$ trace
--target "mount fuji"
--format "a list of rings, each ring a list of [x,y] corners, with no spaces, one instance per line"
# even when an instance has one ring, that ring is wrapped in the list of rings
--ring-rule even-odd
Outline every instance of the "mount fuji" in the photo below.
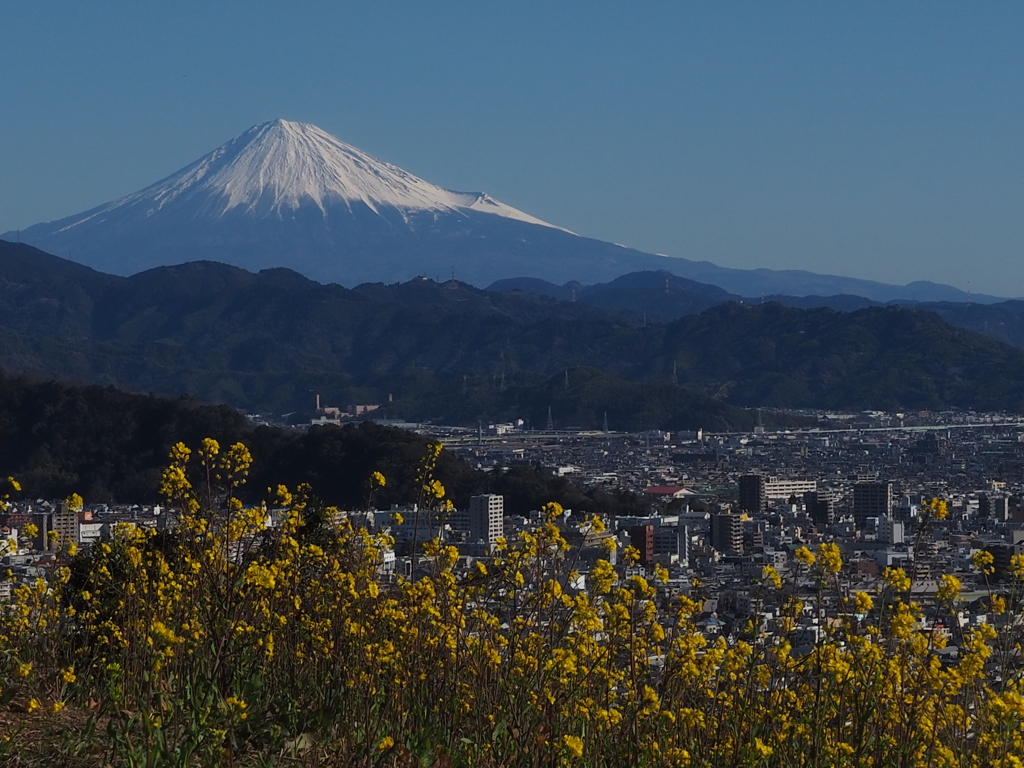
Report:
[[[922,281],[905,286],[799,271],[727,269],[708,262],[650,254],[581,236],[529,215],[484,194],[448,191],[346,144],[311,124],[277,120],[257,125],[178,172],[146,188],[80,214],[1,235],[1,239],[21,241],[104,272],[128,276],[155,267],[202,260],[223,262],[252,271],[285,266],[317,281],[352,286],[360,283],[405,281],[420,276],[458,279],[481,287],[503,279],[529,277],[560,284],[578,280],[590,284],[610,281],[629,272],[662,270],[746,296],[781,294],[793,296],[851,294],[875,300],[964,301],[973,297],[954,287]],[[988,302],[1000,299],[975,294],[974,301]]]
[[[466,282],[485,285],[498,279],[529,275],[549,280],[610,279],[632,270],[664,268],[669,259],[576,235],[482,194],[446,190],[344,143],[313,125],[278,120],[255,126],[180,171],[144,189],[86,212],[20,231],[22,241],[105,272],[128,275],[159,266],[199,260],[221,261],[253,271],[286,266],[318,281],[352,285],[363,282],[407,280],[419,275],[448,277],[451,272]]]

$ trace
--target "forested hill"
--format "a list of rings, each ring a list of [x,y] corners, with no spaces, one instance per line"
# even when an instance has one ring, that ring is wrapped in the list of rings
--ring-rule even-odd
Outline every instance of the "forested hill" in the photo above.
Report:
[[[243,495],[252,503],[268,498],[268,487],[309,483],[319,501],[349,509],[365,508],[370,473],[380,470],[389,482],[375,494],[375,504],[382,509],[416,499],[416,468],[425,452],[427,439],[408,431],[367,423],[342,427],[325,426],[302,430],[252,426],[240,413],[226,406],[205,406],[187,397],[169,398],[129,394],[112,388],[42,381],[0,373],[0,477],[14,476],[24,489],[16,498],[62,498],[77,491],[89,502],[158,502],[159,479],[172,445],[180,441],[196,448],[204,437],[215,437],[223,447],[240,440],[250,448],[255,462]],[[554,499],[569,508],[629,515],[647,509],[647,503],[632,494],[581,489],[571,481],[527,465],[484,474],[445,450],[435,472],[454,501],[463,508],[474,493],[498,493],[506,496],[506,509],[518,515]]]
[[[642,315],[514,291],[488,293],[454,281],[439,284],[425,278],[397,285],[369,284],[352,289],[315,283],[283,268],[253,273],[207,261],[157,269],[126,278],[103,275],[23,245],[0,243],[0,362],[6,369],[118,386],[144,392],[182,393],[251,410],[289,411],[309,406],[315,391],[328,403],[389,402],[392,416],[461,421],[519,416],[541,424],[550,405],[559,426],[599,426],[606,410],[614,428],[741,427],[752,417],[734,406],[1024,409],[1024,352],[946,324],[934,313],[896,307],[874,307],[853,312],[728,303],[667,323],[645,322]]]

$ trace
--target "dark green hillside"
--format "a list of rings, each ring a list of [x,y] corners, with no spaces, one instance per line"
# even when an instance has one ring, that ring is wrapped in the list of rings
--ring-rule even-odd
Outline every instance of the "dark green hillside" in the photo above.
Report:
[[[227,406],[204,406],[188,398],[175,399],[127,394],[116,389],[37,381],[0,373],[0,475],[16,477],[30,497],[65,496],[75,490],[94,502],[112,499],[153,500],[170,446],[180,440],[193,445],[207,435],[229,442],[237,441],[249,432],[245,418]]]
[[[383,471],[389,482],[375,497],[376,505],[385,509],[392,503],[407,503],[416,498],[416,468],[425,451],[428,440],[414,433],[370,423],[343,427],[317,427],[306,430],[252,427],[242,415],[227,406],[205,406],[191,399],[135,395],[108,388],[41,381],[0,373],[0,477],[15,476],[23,487],[22,498],[61,498],[78,491],[90,502],[158,502],[158,484],[171,446],[180,440],[195,448],[204,437],[217,438],[223,446],[240,440],[250,447],[255,462],[244,493],[252,503],[268,498],[267,488],[283,482],[293,489],[301,483],[310,483],[321,501],[348,509],[363,508],[367,497],[367,480],[373,471]],[[519,467],[506,472],[478,472],[446,450],[441,454],[436,473],[455,502],[464,507],[473,493],[511,493],[507,509],[520,514],[552,499],[576,509],[615,513],[641,510],[643,503],[631,494],[612,495],[603,491],[581,488],[567,480],[533,468]]]
[[[728,303],[667,323],[644,322],[642,315],[519,291],[487,292],[452,280],[441,284],[422,278],[398,285],[370,284],[351,289],[316,283],[286,269],[274,269],[255,274],[221,264],[200,262],[156,269],[127,278],[102,275],[25,246],[0,242],[0,363],[8,369],[150,392],[185,394],[254,411],[308,411],[316,392],[328,403],[390,402],[390,415],[466,423],[514,416],[544,422],[548,405],[558,409],[560,423],[597,428],[606,410],[617,428],[660,426],[739,428],[751,417],[731,406],[1021,409],[1024,403],[1024,352],[945,323],[936,314],[908,308],[876,307],[855,311]],[[720,299],[677,278],[667,283],[658,273],[641,273],[598,288],[612,304],[628,293],[637,302],[660,280],[663,300],[673,306]],[[567,391],[557,383],[565,369],[592,369]]]
[[[1019,350],[947,324],[933,313],[894,307],[870,308],[847,314],[829,309],[800,310],[775,304],[752,306],[727,304],[668,325],[665,334],[665,357],[675,360],[686,382],[737,404],[775,406],[802,404],[828,408],[940,408],[949,406],[982,410],[1024,410],[1024,355]]]

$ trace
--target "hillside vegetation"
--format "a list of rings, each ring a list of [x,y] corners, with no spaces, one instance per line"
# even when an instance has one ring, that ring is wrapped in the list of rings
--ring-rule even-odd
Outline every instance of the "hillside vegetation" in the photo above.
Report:
[[[633,313],[517,292],[485,292],[454,281],[441,284],[423,278],[399,285],[370,284],[351,289],[315,283],[283,268],[253,273],[207,261],[157,269],[126,278],[104,275],[24,246],[0,243],[0,360],[8,369],[107,384],[144,392],[182,393],[251,410],[285,411],[308,408],[316,391],[329,403],[390,402],[392,415],[465,423],[517,415],[541,424],[550,405],[559,424],[598,428],[606,410],[614,428],[738,428],[750,425],[753,416],[735,407],[921,408],[1024,409],[1024,352],[946,323],[933,313],[898,307],[871,307],[854,312],[728,303],[666,323],[647,322]]]
[[[241,414],[227,406],[207,406],[187,397],[171,398],[130,394],[110,387],[81,386],[0,374],[0,477],[16,476],[28,498],[61,498],[78,492],[91,502],[145,503],[158,501],[159,478],[170,449],[179,440],[194,441],[208,435],[226,444],[244,441],[258,462],[242,495],[246,501],[258,502],[272,483],[312,484],[320,501],[347,509],[357,508],[367,500],[367,479],[373,471],[386,471],[390,484],[375,494],[375,501],[384,508],[414,496],[416,466],[428,442],[414,433],[370,423],[340,427],[327,426],[301,430],[251,425]],[[572,481],[531,466],[517,466],[494,472],[478,472],[447,451],[439,461],[435,471],[455,501],[465,508],[474,493],[498,493],[506,496],[506,509],[521,515],[553,499],[572,509],[610,514],[630,514],[646,510],[648,505],[631,493],[578,488]]]

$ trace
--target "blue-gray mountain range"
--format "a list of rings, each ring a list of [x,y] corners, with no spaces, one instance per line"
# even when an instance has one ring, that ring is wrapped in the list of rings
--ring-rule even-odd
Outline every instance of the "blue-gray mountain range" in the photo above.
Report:
[[[108,273],[128,276],[156,267],[201,260],[224,262],[252,271],[285,266],[317,281],[352,286],[362,283],[403,281],[421,275],[448,279],[452,274],[471,285],[484,286],[503,279],[529,277],[560,284],[575,280],[589,284],[609,281],[630,272],[657,270],[716,286],[737,295],[829,296],[847,293],[880,302],[899,300],[989,303],[999,298],[968,294],[948,285],[919,281],[903,286],[796,270],[730,269],[707,262],[650,254],[579,235],[543,221],[483,194],[448,191],[368,155],[309,124],[279,120],[257,125],[178,172],[142,190],[76,215],[0,235],[4,239],[21,241]]]

